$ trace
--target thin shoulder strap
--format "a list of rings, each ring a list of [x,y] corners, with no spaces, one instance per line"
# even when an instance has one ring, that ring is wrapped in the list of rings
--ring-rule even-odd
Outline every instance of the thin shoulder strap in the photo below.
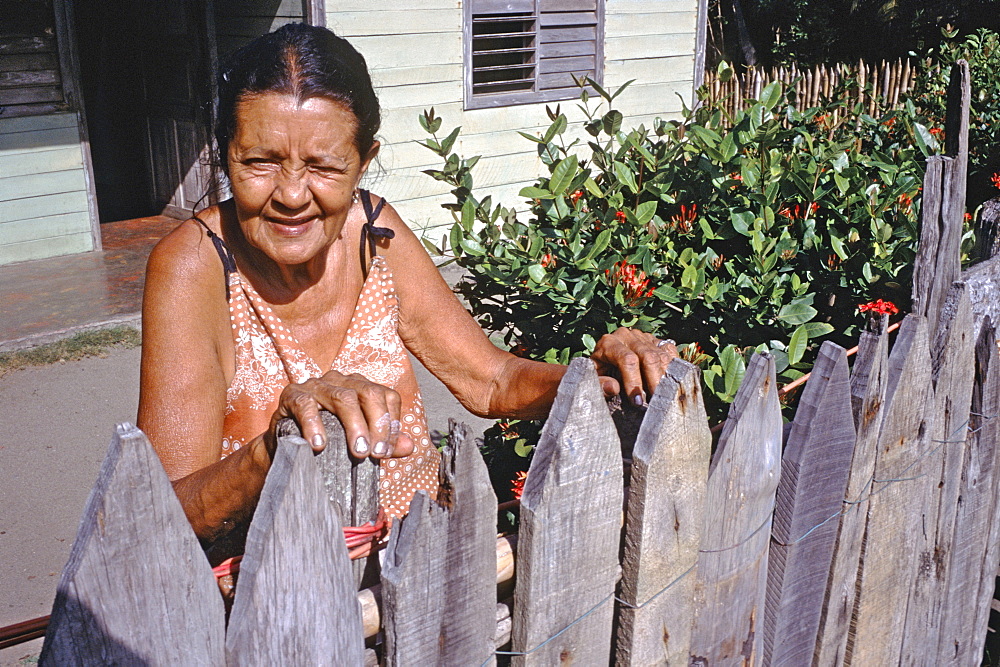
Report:
[[[204,229],[211,240],[222,262],[226,273],[225,277],[226,295],[227,303],[230,299],[230,280],[229,275],[236,272],[236,265],[234,256],[221,237],[212,231],[204,221],[195,214],[192,218],[199,222]]]
[[[376,238],[389,239],[394,238],[395,234],[393,230],[387,227],[379,227],[374,224],[378,218],[386,202],[385,198],[380,198],[378,204],[373,207],[371,200],[371,192],[360,188],[359,193],[361,202],[366,216],[366,223],[362,226],[361,243],[361,262],[363,273],[367,279],[368,270],[368,255],[373,259],[376,255]],[[369,253],[366,257],[366,248]]]

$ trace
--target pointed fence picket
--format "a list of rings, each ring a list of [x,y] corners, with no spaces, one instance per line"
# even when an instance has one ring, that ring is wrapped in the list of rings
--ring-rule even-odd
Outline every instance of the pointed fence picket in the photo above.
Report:
[[[1000,257],[958,274],[955,216],[961,216],[963,139],[956,138],[954,154],[929,165],[921,251],[915,269],[914,312],[906,316],[890,349],[885,316],[872,317],[849,375],[844,349],[824,344],[784,444],[773,358],[754,354],[713,453],[697,368],[675,359],[653,396],[627,465],[592,363],[578,358],[566,373],[534,456],[521,501],[519,534],[496,536],[496,505],[479,451],[463,428],[451,428],[436,496],[418,493],[408,516],[394,526],[380,574],[377,558],[369,558],[365,576],[381,581],[358,592],[358,573],[349,563],[340,525],[374,518],[374,466],[351,463],[336,421],[326,417],[332,451],[318,458],[300,438],[282,437],[253,520],[228,625],[206,559],[144,434],[126,424],[117,429],[58,589],[40,662],[56,664],[460,664],[783,665],[975,665],[983,652],[1000,551],[1000,367],[995,326],[1000,300]],[[967,68],[958,63],[959,103],[967,105]]]

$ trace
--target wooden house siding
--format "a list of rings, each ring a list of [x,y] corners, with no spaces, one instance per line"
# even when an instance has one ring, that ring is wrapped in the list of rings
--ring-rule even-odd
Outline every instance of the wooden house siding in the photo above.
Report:
[[[216,34],[216,49],[220,60],[258,36],[271,32],[286,24],[303,20],[303,0],[281,0],[276,8],[274,0],[215,0],[214,7]]]
[[[432,106],[444,120],[442,132],[460,125],[463,132],[454,149],[463,156],[484,155],[473,172],[478,190],[508,204],[518,203],[517,192],[544,170],[532,144],[517,135],[517,131],[540,133],[549,125],[542,103],[465,111],[463,97],[462,3],[439,0],[402,0],[390,11],[372,10],[364,0],[327,3],[327,26],[351,41],[366,58],[383,108],[380,163],[368,177],[368,186],[387,197],[411,226],[436,241],[452,220],[440,205],[450,199],[448,188],[420,172],[441,165],[438,157],[415,142],[426,137],[417,120],[421,112]],[[632,78],[636,80],[615,104],[626,116],[626,127],[644,122],[648,128],[655,117],[676,117],[682,109],[678,93],[689,106],[692,100],[698,9],[698,0],[605,0],[604,87],[615,88]],[[572,122],[583,119],[573,100],[560,103]]]
[[[0,120],[0,264],[94,250],[94,244],[77,113],[63,113],[40,116],[27,116]]]

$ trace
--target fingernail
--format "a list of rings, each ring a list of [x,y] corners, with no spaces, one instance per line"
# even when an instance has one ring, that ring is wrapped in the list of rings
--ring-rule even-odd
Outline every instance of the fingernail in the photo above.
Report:
[[[315,434],[312,440],[312,447],[317,450],[324,448],[325,441],[324,437],[320,434]]]
[[[644,405],[644,401],[642,395],[640,394],[636,394],[633,399],[634,402],[636,406],[640,406],[640,407]]]
[[[356,454],[363,455],[367,454],[368,449],[368,445],[367,441],[363,436],[359,436],[356,440],[354,446],[354,450]]]
[[[387,443],[384,441],[380,441],[375,444],[374,449],[374,454],[377,456],[385,456],[387,453]]]

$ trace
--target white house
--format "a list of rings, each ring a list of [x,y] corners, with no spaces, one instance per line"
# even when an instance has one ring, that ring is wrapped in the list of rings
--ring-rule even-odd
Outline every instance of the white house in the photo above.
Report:
[[[324,24],[353,43],[366,57],[383,106],[381,170],[371,179],[370,187],[387,197],[414,228],[440,237],[434,229],[451,223],[440,204],[450,198],[445,187],[420,172],[439,165],[438,157],[415,142],[426,137],[417,120],[420,113],[432,105],[447,129],[462,125],[457,153],[484,156],[475,169],[477,187],[513,204],[519,189],[543,170],[532,143],[518,136],[517,131],[536,132],[548,125],[544,104],[560,103],[573,121],[578,93],[571,74],[587,74],[612,89],[633,78],[636,82],[615,102],[629,125],[677,115],[683,98],[689,105],[703,65],[706,0],[307,0],[22,0],[0,6],[0,264],[100,249],[100,222],[160,214],[187,217],[209,189],[211,170],[205,163],[213,68],[218,60],[253,38],[293,20]]]

